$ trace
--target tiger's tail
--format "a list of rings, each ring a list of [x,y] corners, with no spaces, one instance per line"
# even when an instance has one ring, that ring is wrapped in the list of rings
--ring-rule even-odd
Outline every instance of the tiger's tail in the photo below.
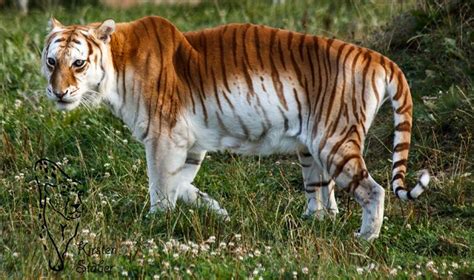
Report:
[[[410,190],[406,189],[405,179],[407,168],[407,162],[410,144],[412,124],[412,111],[413,105],[409,87],[405,77],[401,70],[394,64],[392,64],[389,82],[388,83],[388,92],[394,112],[394,122],[395,128],[393,144],[393,159],[391,184],[394,192],[397,197],[404,200],[416,199],[428,186],[430,176],[427,170],[421,170],[416,186]]]

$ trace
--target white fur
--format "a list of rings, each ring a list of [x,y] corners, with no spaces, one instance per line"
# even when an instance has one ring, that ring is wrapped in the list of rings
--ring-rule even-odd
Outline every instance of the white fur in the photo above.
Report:
[[[428,185],[430,180],[430,176],[427,170],[423,170],[421,171],[422,173],[419,180],[424,187],[426,188]]]

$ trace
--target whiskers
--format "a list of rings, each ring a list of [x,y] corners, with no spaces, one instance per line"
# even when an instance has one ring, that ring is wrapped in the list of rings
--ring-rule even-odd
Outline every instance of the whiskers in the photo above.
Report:
[[[88,89],[83,95],[81,98],[80,103],[83,107],[84,108],[89,112],[98,107],[102,98],[101,97],[101,93],[94,90]]]

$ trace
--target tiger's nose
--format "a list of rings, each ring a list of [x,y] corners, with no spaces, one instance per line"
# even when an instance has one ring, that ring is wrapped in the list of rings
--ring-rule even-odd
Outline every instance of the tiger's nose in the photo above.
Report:
[[[66,90],[61,92],[62,91],[53,91],[54,95],[57,97],[61,100],[65,95],[69,93],[69,91],[67,88]]]

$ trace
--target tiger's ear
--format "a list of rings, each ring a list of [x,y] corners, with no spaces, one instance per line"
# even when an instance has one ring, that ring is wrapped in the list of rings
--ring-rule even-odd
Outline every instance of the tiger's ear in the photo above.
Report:
[[[95,34],[97,38],[101,40],[105,43],[106,43],[110,42],[110,38],[112,33],[115,31],[115,27],[116,25],[114,20],[110,19],[107,20],[106,20],[95,30]]]
[[[53,17],[51,17],[48,23],[49,29],[49,31],[51,31],[55,29],[59,29],[64,27],[63,24],[61,24],[58,20]]]

